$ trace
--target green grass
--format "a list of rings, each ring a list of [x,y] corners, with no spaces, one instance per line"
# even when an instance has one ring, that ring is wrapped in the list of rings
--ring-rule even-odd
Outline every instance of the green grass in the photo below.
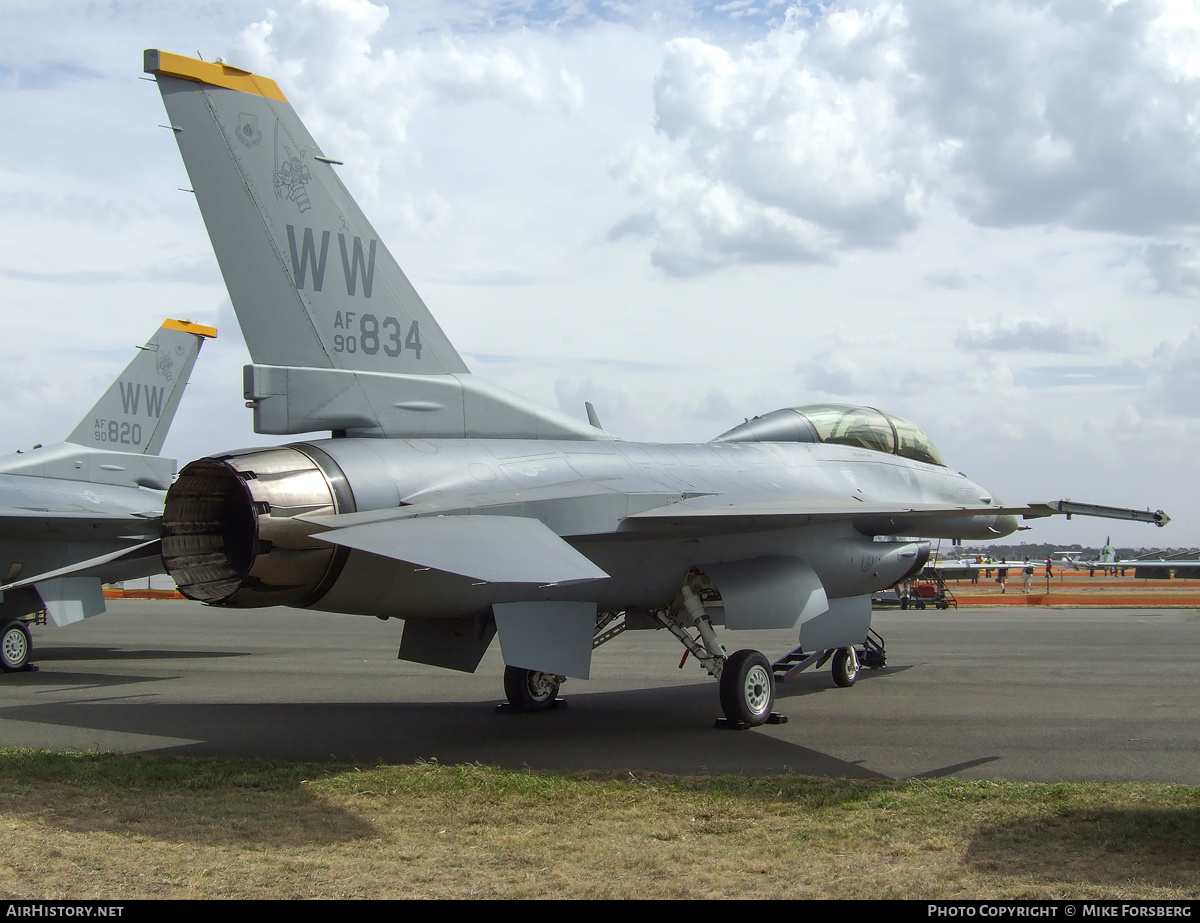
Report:
[[[1200,894],[1200,788],[1139,783],[1023,783],[961,780],[857,781],[791,776],[756,778],[724,776],[684,778],[642,773],[555,774],[511,771],[474,765],[349,766],[3,750],[0,761],[0,894],[16,898],[253,897],[893,897],[1194,898]]]

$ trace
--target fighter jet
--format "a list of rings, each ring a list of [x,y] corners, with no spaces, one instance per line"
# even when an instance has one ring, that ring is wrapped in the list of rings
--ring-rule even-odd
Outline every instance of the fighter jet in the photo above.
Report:
[[[43,609],[59,627],[105,611],[101,584],[164,573],[158,544],[163,495],[175,476],[176,462],[159,455],[204,338],[216,336],[214,328],[168,318],[61,445],[38,446],[0,460],[0,666],[5,672],[25,669],[33,651],[28,621]]]
[[[1109,536],[1097,559],[1084,560],[1081,556],[1066,559],[1067,565],[1081,571],[1086,569],[1093,577],[1097,571],[1103,575],[1124,576],[1127,571],[1132,571],[1134,577],[1140,579],[1194,579],[1200,577],[1200,560],[1194,551],[1181,551],[1167,554],[1161,553],[1151,553],[1135,558],[1120,558]]]
[[[628,629],[668,629],[718,684],[726,725],[746,728],[772,720],[775,676],[830,659],[839,685],[853,683],[871,620],[870,594],[921,570],[930,546],[903,536],[985,539],[1011,534],[1018,519],[1062,513],[1105,515],[1164,524],[1165,514],[1063,504],[1009,507],[945,463],[931,440],[913,423],[871,408],[831,404],[783,409],[752,419],[702,445],[625,443],[604,431],[590,406],[588,424],[542,409],[473,376],[336,174],[336,163],[309,134],[275,82],[235,67],[149,50],[144,69],[155,77],[250,353],[243,384],[257,432],[280,435],[330,432],[282,446],[212,455],[187,465],[167,496],[163,522],[163,560],[185,596],[214,605],[244,607],[283,605],[404,620],[400,658],[472,672],[497,633],[506,665],[504,686],[513,710],[552,708],[564,677],[589,677],[593,649]],[[715,629],[799,629],[799,647],[776,665],[755,649],[727,652]]]

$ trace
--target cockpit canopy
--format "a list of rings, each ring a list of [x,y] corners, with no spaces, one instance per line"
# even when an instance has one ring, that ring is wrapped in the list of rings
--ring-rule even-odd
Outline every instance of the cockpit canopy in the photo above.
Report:
[[[847,445],[893,454],[927,463],[946,467],[945,462],[930,438],[910,421],[869,407],[835,404],[817,404],[778,410],[749,420],[716,437],[712,442],[797,442]]]

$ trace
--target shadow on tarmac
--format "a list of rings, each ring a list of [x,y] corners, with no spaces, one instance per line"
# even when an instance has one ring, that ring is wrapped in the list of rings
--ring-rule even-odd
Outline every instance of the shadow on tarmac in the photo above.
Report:
[[[763,774],[792,773],[863,779],[886,778],[881,774],[774,737],[770,726],[743,732],[713,730],[718,709],[707,685],[636,691],[575,694],[563,709],[530,715],[497,714],[495,700],[451,703],[179,704],[121,703],[25,705],[2,710],[4,719],[135,735],[192,740],[188,745],[155,748],[155,752],[284,760],[350,763],[412,763],[418,760],[552,770],[641,770],[687,775],[724,773]]]

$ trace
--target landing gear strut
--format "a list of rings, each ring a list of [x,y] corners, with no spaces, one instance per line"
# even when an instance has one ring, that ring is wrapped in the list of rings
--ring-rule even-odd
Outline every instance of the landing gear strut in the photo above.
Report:
[[[718,640],[701,598],[691,586],[685,584],[681,592],[683,610],[658,610],[651,614],[684,644],[688,651],[707,672],[718,680],[721,705],[724,717],[716,722],[718,728],[745,729],[768,723],[786,723],[787,717],[771,711],[774,701],[774,676],[771,663],[760,651],[746,649],[728,655]],[[699,637],[693,638],[688,628],[694,629]]]

